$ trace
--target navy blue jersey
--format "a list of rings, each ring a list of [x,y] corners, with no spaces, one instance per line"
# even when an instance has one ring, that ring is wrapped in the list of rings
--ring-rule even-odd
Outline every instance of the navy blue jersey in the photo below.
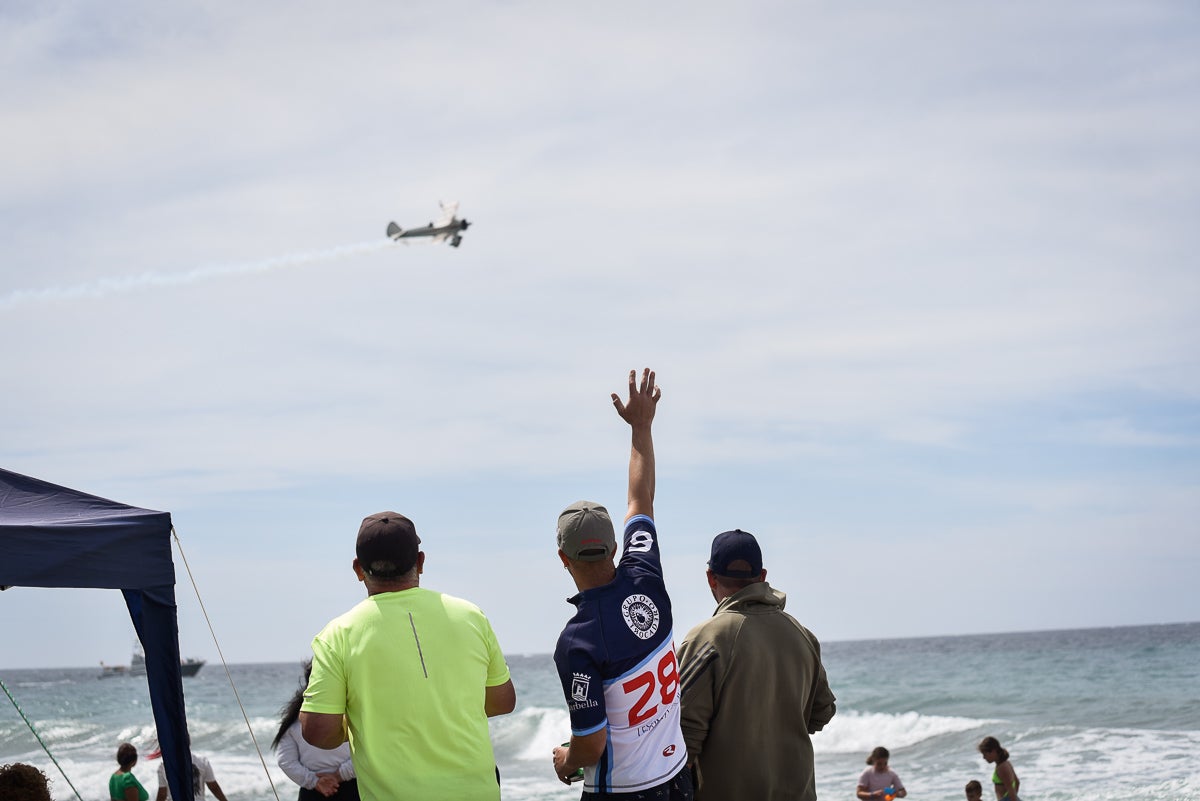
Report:
[[[630,793],[654,787],[674,777],[686,763],[686,751],[680,727],[678,668],[674,649],[670,600],[663,580],[659,547],[654,522],[646,515],[636,515],[625,523],[623,552],[612,583],[584,591],[569,599],[578,609],[559,637],[554,657],[568,706],[573,735],[584,736],[608,728],[606,749],[595,766],[585,767],[584,790],[601,793]]]

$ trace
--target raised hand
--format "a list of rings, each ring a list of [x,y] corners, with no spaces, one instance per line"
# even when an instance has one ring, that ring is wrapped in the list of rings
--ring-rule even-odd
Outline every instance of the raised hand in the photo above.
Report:
[[[610,396],[618,414],[633,427],[649,426],[653,421],[657,403],[661,396],[661,388],[655,384],[655,372],[645,367],[639,386],[635,369],[629,372],[629,399],[624,403],[615,392]]]

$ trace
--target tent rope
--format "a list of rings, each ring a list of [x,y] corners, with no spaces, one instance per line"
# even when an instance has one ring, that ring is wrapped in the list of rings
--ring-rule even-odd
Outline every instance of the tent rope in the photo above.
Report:
[[[173,525],[170,531],[177,546],[211,635],[227,677],[233,691],[247,728],[258,755],[268,782],[277,801],[280,801],[278,792],[271,777],[262,751],[254,734],[252,727],[232,676],[208,614],[183,549],[181,541]]]
[[[38,742],[62,775],[64,779],[75,794],[76,798],[83,801],[78,791],[71,782],[68,776],[49,749],[32,723],[21,708],[1,678],[0,680],[0,688],[2,688],[22,719],[23,719]]]

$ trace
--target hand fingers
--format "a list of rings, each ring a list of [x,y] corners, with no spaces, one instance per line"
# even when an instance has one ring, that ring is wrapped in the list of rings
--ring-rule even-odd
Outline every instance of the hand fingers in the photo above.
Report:
[[[629,397],[631,401],[638,396],[647,398],[656,403],[661,397],[661,388],[656,382],[656,373],[649,368],[643,368],[640,384],[635,370],[631,370],[629,374]],[[624,416],[626,407],[617,394],[612,393],[611,397],[614,405],[619,413]]]

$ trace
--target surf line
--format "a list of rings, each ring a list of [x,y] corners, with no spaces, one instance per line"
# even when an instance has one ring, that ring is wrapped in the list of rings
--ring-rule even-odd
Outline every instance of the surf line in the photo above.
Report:
[[[332,261],[385,249],[395,245],[389,240],[363,242],[319,250],[293,253],[247,262],[237,262],[202,266],[180,272],[152,271],[126,276],[107,277],[71,285],[33,289],[19,289],[0,296],[0,311],[32,303],[83,298],[96,298],[146,289],[185,285],[218,278],[256,273],[317,262]]]
[[[30,731],[59,771],[68,785],[75,794],[76,798],[82,801],[81,796],[62,767],[25,713],[21,708],[7,686],[0,679],[0,687],[5,693],[20,716],[27,725]]]

